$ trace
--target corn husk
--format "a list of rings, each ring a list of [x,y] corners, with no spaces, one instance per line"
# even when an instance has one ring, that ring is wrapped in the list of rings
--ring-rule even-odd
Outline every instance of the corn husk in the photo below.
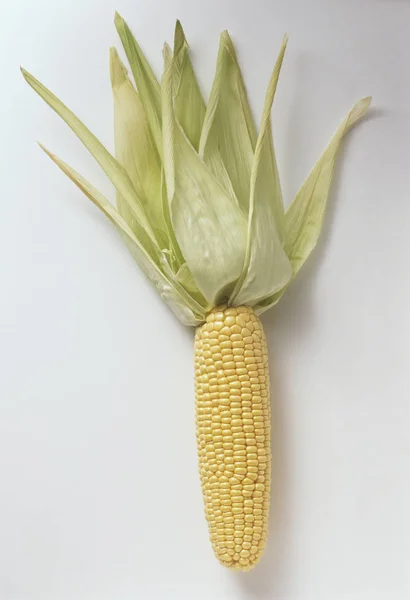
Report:
[[[180,22],[176,24],[173,48],[163,46],[164,69],[161,79],[157,79],[140,47],[123,18],[116,13],[115,24],[131,69],[133,82],[115,48],[110,50],[110,70],[114,107],[115,155],[108,151],[77,117],[53,94],[28,72],[22,69],[26,81],[70,127],[94,157],[116,189],[117,209],[82,176],[50,151],[43,149],[57,165],[113,223],[145,275],[182,323],[195,326],[203,322],[208,312],[217,304],[250,305],[259,314],[277,303],[316,245],[323,225],[336,157],[343,137],[368,110],[371,98],[366,98],[354,105],[286,211],[284,207],[275,155],[271,124],[271,112],[287,42],[284,38],[269,84],[259,131],[255,127],[242,75],[232,41],[227,31],[221,34],[215,77],[207,105],[203,99],[190,58],[188,44]]]

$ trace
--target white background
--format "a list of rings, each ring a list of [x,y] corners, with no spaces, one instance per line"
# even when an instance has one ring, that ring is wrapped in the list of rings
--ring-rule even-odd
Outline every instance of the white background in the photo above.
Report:
[[[406,0],[204,0],[138,0],[96,1],[19,0],[3,6],[0,30],[1,94],[0,347],[0,600],[265,600],[407,600],[410,596],[410,242],[410,2]],[[25,84],[18,70],[20,62],[60,96],[109,147],[113,148],[112,103],[108,72],[108,47],[118,42],[112,20],[117,8],[130,24],[156,70],[160,71],[162,41],[172,39],[175,18],[182,19],[205,94],[210,89],[220,31],[228,27],[236,43],[255,113],[259,119],[266,84],[284,31],[291,37],[274,111],[276,145],[285,198],[289,202],[339,123],[357,99],[372,93],[374,106],[368,118],[350,134],[340,156],[325,233],[316,252],[279,306],[263,318],[269,343],[273,397],[273,496],[268,549],[259,566],[249,574],[233,574],[218,565],[208,542],[197,473],[192,366],[192,331],[180,325],[145,281],[111,226],[33,143],[37,138],[92,180],[111,199],[114,191],[73,134]]]

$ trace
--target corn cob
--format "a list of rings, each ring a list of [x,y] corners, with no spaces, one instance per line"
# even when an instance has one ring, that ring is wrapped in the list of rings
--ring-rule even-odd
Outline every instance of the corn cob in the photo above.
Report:
[[[117,13],[114,20],[135,80],[136,91],[115,48],[110,49],[110,68],[114,99],[115,129],[115,158],[58,98],[23,68],[22,73],[31,87],[60,115],[90,151],[117,190],[117,209],[78,172],[42,146],[52,160],[114,224],[140,267],[182,324],[197,327],[195,342],[195,369],[197,434],[201,484],[212,545],[219,562],[228,567],[247,571],[254,566],[263,552],[267,536],[270,484],[270,414],[267,351],[263,328],[257,316],[276,304],[315,247],[322,227],[336,155],[345,133],[366,114],[371,98],[365,98],[354,105],[285,212],[271,133],[270,113],[288,40],[285,36],[269,82],[259,132],[255,126],[233,44],[227,31],[222,32],[214,82],[207,106],[203,100],[189,56],[188,44],[180,22],[176,23],[173,49],[164,45],[164,73],[159,82],[125,21]]]
[[[197,438],[201,484],[212,545],[216,556],[223,565],[235,569],[248,570],[254,566],[263,552],[267,537],[270,484],[270,415],[268,363],[265,336],[259,319],[249,306],[231,308],[221,307],[215,309],[208,315],[205,323],[197,329],[195,340],[195,373]]]

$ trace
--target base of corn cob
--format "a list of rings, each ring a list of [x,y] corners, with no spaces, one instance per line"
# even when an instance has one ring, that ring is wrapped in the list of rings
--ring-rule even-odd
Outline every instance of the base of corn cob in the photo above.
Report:
[[[267,348],[262,325],[252,308],[245,306],[229,308],[223,306],[214,309],[208,316],[205,323],[197,329],[195,340],[195,372],[197,439],[199,459],[200,476],[211,541],[216,557],[224,566],[237,570],[247,571],[255,565],[261,556],[266,545],[270,494],[270,410]]]

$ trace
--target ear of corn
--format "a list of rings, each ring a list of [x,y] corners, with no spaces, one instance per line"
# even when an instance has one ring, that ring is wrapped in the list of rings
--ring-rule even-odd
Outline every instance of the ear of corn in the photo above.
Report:
[[[256,130],[234,46],[228,32],[222,32],[214,81],[207,106],[204,101],[189,57],[188,44],[180,22],[176,24],[173,49],[164,45],[164,74],[159,82],[125,21],[116,13],[115,22],[137,89],[133,85],[115,49],[110,50],[110,67],[114,101],[115,158],[56,96],[23,68],[22,73],[28,83],[69,126],[94,157],[116,189],[117,209],[79,173],[43,147],[52,160],[115,225],[139,266],[183,325],[197,326],[195,346],[198,445],[202,485],[212,544],[219,560],[228,567],[247,570],[258,561],[266,542],[270,484],[269,413],[269,388],[266,343],[258,316],[277,302],[315,247],[323,224],[336,156],[345,133],[368,111],[370,97],[355,104],[288,208],[284,210],[272,135],[270,115],[287,42],[283,41],[268,87],[260,128]]]
[[[195,340],[195,371],[197,438],[201,482],[211,541],[216,556],[223,565],[238,570],[248,570],[253,567],[262,555],[267,538],[270,485],[270,412],[268,363],[266,343],[262,326],[258,318],[250,307],[215,308],[208,316],[205,323],[197,329]]]

